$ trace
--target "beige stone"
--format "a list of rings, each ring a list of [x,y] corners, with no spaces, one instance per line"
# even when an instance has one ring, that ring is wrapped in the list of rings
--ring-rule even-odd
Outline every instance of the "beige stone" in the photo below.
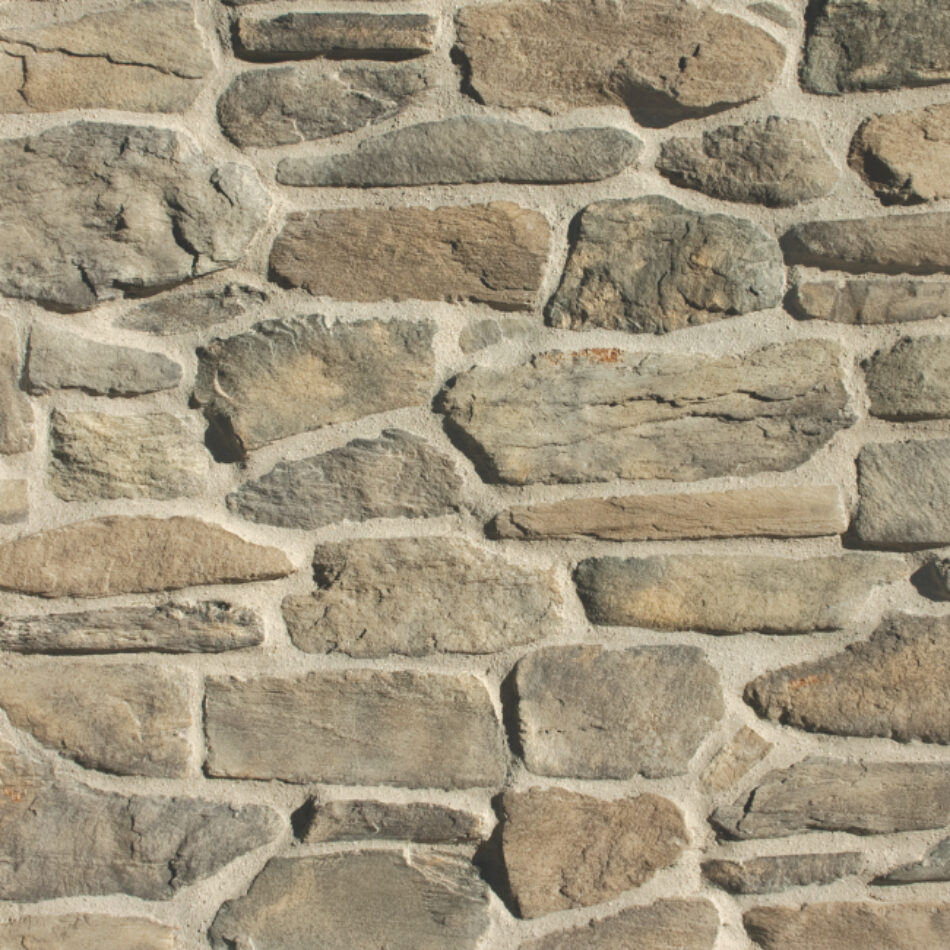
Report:
[[[17,331],[13,322],[4,317],[0,319],[0,454],[7,455],[26,452],[34,445],[33,414],[29,399],[19,386],[21,371],[21,351]]]
[[[716,754],[704,770],[701,776],[702,787],[709,792],[716,793],[724,791],[732,787],[752,768],[766,757],[774,746],[749,727],[743,725]]]
[[[0,925],[0,946],[30,950],[177,950],[179,945],[173,928],[143,917],[119,917],[89,914],[69,914],[60,916],[38,917],[26,917],[12,923]]]
[[[5,524],[17,523],[26,519],[29,513],[29,504],[28,481],[24,479],[2,479],[0,483],[0,523]]]
[[[916,321],[950,315],[950,282],[939,281],[870,279],[853,278],[833,281],[817,281],[799,280],[791,290],[791,310],[800,318],[825,320],[843,324],[870,325]]]

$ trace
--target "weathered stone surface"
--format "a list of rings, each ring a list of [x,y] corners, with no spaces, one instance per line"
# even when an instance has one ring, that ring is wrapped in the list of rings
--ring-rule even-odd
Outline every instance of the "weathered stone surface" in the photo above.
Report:
[[[920,861],[907,864],[892,871],[876,879],[872,883],[879,885],[892,885],[950,881],[950,838],[946,838],[930,849]]]
[[[714,885],[734,894],[757,894],[772,893],[800,886],[831,884],[847,876],[856,874],[863,868],[863,855],[859,852],[780,855],[755,858],[743,862],[717,859],[702,862],[703,877]]]
[[[152,920],[140,917],[119,917],[84,914],[44,917],[28,917],[0,926],[0,946],[16,947],[25,950],[176,950],[178,945],[173,929]]]
[[[271,276],[285,286],[301,288],[314,295],[366,302],[390,299],[471,300],[506,309],[528,309],[533,305],[546,265],[549,243],[549,225],[542,215],[509,202],[493,202],[489,204],[462,206],[344,209],[294,213],[289,215],[270,252]],[[360,260],[361,267],[353,268],[353,260]]]
[[[488,925],[488,891],[472,864],[454,855],[435,853],[405,855],[387,851],[368,851],[344,854],[271,859],[251,885],[247,895],[224,904],[211,926],[210,937],[213,950],[242,946],[294,950],[313,946],[316,938],[324,945],[355,950],[443,950],[476,950]]]
[[[28,483],[27,479],[2,479],[0,483],[0,523],[7,524],[16,523],[25,520],[29,512]]]
[[[786,207],[829,194],[837,184],[839,173],[823,146],[817,130],[811,122],[772,116],[767,119],[713,129],[698,137],[673,138],[663,144],[656,168],[676,185],[701,191],[714,197],[732,201],[763,204],[769,207]]]
[[[233,678],[210,679],[206,687],[205,724],[209,752],[206,768],[211,775],[344,784],[382,784],[443,788],[500,785],[505,773],[502,734],[486,688],[472,676],[362,670],[314,673],[296,678],[260,677],[244,681]]]
[[[559,789],[533,788],[525,792],[505,791],[502,800],[502,851],[512,898],[521,917],[533,918],[558,910],[595,905],[645,883],[659,870],[673,864],[688,841],[682,814],[669,800],[650,794],[608,801]]]
[[[305,529],[313,529],[344,521],[359,522],[377,518],[416,517],[435,517],[459,510],[462,483],[451,458],[436,451],[422,438],[397,429],[386,429],[378,439],[358,439],[319,455],[296,461],[280,461],[271,472],[242,486],[228,497],[228,506],[243,517],[256,522]]]
[[[165,653],[215,653],[256,646],[263,642],[263,631],[260,618],[252,611],[221,602],[201,601],[195,605],[168,603],[152,606],[119,607],[88,611],[5,618],[0,621],[0,650],[21,653],[64,653],[73,654],[151,651]]]
[[[185,136],[168,129],[82,122],[53,128],[28,138],[0,140],[0,293],[64,311],[87,310],[106,299],[163,289],[237,263],[265,218],[271,201],[251,168],[230,162],[215,167]]]
[[[751,222],[718,214],[700,214],[659,195],[641,198],[594,202],[584,209],[559,288],[546,309],[547,323],[553,327],[579,330],[596,328],[660,333],[776,306],[780,304],[785,275],[781,253],[775,240]]]
[[[864,365],[871,415],[895,421],[912,421],[950,417],[950,381],[946,378],[950,367],[950,339],[936,335],[903,339],[887,350],[879,350]]]
[[[23,537],[0,546],[0,588],[45,597],[102,597],[128,593],[161,591],[205,584],[240,583],[277,578],[292,573],[294,569],[284,553],[278,549],[254,544],[216,525],[186,517],[159,518],[147,517],[111,516],[70,524]]]
[[[697,647],[661,646],[609,650],[595,645],[549,647],[528,655],[518,663],[515,672],[520,742],[528,770],[541,775],[591,779],[627,779],[639,774],[652,779],[684,773],[701,742],[722,716],[724,709],[718,675]]]
[[[559,628],[561,595],[552,571],[528,570],[464,541],[442,537],[361,540],[318,546],[312,560],[318,589],[313,593],[286,597],[281,606],[291,639],[298,648],[313,653],[338,653],[365,658],[396,654],[419,656],[435,653],[491,653],[539,640]]]
[[[28,731],[42,744],[90,768],[125,775],[144,775],[154,777],[182,777],[189,774],[192,751],[189,735],[194,727],[188,678],[179,670],[137,664],[120,666],[40,658],[0,664],[0,706],[14,727]]]
[[[806,633],[843,627],[853,619],[854,612],[868,599],[875,587],[905,578],[909,570],[902,559],[885,555],[851,553],[840,556],[793,558],[762,555],[674,555],[624,559],[615,557],[591,558],[580,562],[575,571],[575,581],[589,619],[596,624],[636,626],[664,630],[695,630],[711,633],[739,633],[753,631],[774,634]]]
[[[676,120],[708,114],[757,98],[777,79],[786,56],[781,46],[763,31],[742,20],[707,7],[667,0],[642,0],[636,3],[599,4],[590,0],[559,0],[553,3],[529,1],[469,6],[459,14],[459,44],[469,67],[471,88],[480,100],[491,106],[539,108],[549,112],[562,112],[582,106],[625,105],[641,124],[664,125]],[[743,69],[735,69],[735,52],[743,50]]]
[[[859,835],[881,834],[941,827],[950,821],[950,768],[942,764],[893,762],[880,763],[809,757],[786,769],[773,771],[764,776],[756,787],[739,797],[734,804],[718,808],[710,818],[711,823],[726,837],[741,839],[780,837],[814,831],[842,831]]]
[[[843,533],[849,524],[839,489],[833,486],[798,486],[741,489],[723,492],[636,495],[602,498],[579,498],[539,505],[514,507],[496,516],[489,527],[495,537],[527,540],[592,538],[621,541],[634,541],[762,536],[773,537],[808,537]]]
[[[196,23],[191,3],[142,0],[113,9],[96,11],[65,21],[50,17],[34,25],[17,27],[9,21],[0,29],[0,53],[11,68],[0,70],[0,111],[16,113],[51,112],[68,109],[108,108],[139,112],[181,112],[192,103],[215,66]]]
[[[415,64],[360,64],[341,67],[335,64],[320,63],[253,70],[241,73],[231,82],[218,101],[217,115],[224,134],[238,146],[272,147],[323,138],[352,131],[399,114],[417,99],[427,85],[425,73]]]
[[[54,410],[50,417],[50,442],[49,487],[54,494],[67,501],[139,497],[167,499],[200,494],[205,487],[208,475],[208,455],[201,443],[200,437],[184,419],[165,413],[152,413],[136,416],[120,416],[89,412],[64,413]]]
[[[217,339],[198,351],[199,365],[193,398],[203,409],[215,434],[229,452],[238,456],[273,441],[334,423],[351,421],[370,414],[427,402],[435,367],[432,345],[434,327],[429,321],[375,320],[328,325],[323,315],[316,315],[264,321],[246,332],[224,339]]]
[[[179,290],[161,295],[138,306],[121,316],[114,324],[119,327],[147,332],[162,336],[205,329],[216,324],[257,312],[267,299],[267,293],[255,287],[237,283],[229,283],[217,289]]]
[[[401,128],[359,144],[353,152],[323,157],[307,156],[282,159],[277,168],[277,180],[285,185],[367,187],[408,185],[477,183],[497,181],[521,183],[564,183],[601,180],[616,174],[635,162],[644,144],[629,132],[610,127],[536,131],[520,124],[488,116],[463,116]]]
[[[666,478],[679,481],[792,469],[803,463],[838,430],[854,422],[839,369],[838,347],[816,340],[766,347],[740,356],[713,357],[682,354],[644,354],[607,349],[540,354],[527,364],[501,369],[477,368],[459,375],[438,397],[437,409],[447,415],[446,424],[486,480],[515,484],[598,481],[620,478]]]
[[[880,280],[855,278],[836,281],[800,281],[793,287],[791,305],[796,316],[807,319],[821,319],[845,324],[872,325],[907,322],[950,315],[950,282],[910,280]]]
[[[784,7],[777,3],[771,2],[771,0],[760,0],[760,2],[756,2],[749,4],[748,9],[753,12],[769,19],[773,22],[787,29],[794,29],[798,24],[798,20]]]
[[[755,765],[767,756],[774,746],[749,727],[744,726],[718,751],[701,775],[702,787],[709,792],[716,793],[730,788]]]
[[[16,454],[27,451],[33,446],[33,416],[29,398],[19,387],[21,371],[21,353],[16,327],[10,320],[0,316],[0,455]]]
[[[933,557],[926,560],[918,571],[911,576],[911,581],[921,594],[933,600],[942,601],[950,600],[950,558]]]
[[[513,340],[526,336],[540,328],[538,323],[534,318],[527,316],[515,315],[496,318],[489,318],[478,320],[463,329],[459,335],[459,346],[463,353],[469,354],[509,339]]]
[[[931,85],[950,81],[950,9],[926,0],[889,0],[885,4],[875,0],[821,0],[810,10],[801,79],[805,89],[813,93],[830,94]]]

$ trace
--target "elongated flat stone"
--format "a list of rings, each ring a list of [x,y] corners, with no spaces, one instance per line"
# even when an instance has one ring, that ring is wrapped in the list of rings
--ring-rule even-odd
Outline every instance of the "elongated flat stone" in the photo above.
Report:
[[[950,366],[950,340],[936,335],[902,339],[888,349],[878,350],[864,365],[866,382],[870,399],[870,414],[893,421],[913,421],[950,417],[950,381],[946,378]]]
[[[255,287],[237,283],[228,283],[220,287],[196,290],[183,289],[163,294],[138,306],[121,316],[115,322],[116,326],[164,336],[204,329],[213,325],[259,312],[268,298],[265,292]]]
[[[743,725],[716,754],[704,770],[701,776],[702,787],[709,792],[718,793],[731,787],[754,766],[768,755],[774,746],[749,727]]]
[[[794,29],[798,24],[798,19],[782,5],[771,0],[760,0],[748,5],[748,10],[768,19],[786,29]]]
[[[25,520],[29,512],[28,481],[24,479],[2,479],[0,483],[0,524],[12,524]]]
[[[45,917],[26,917],[11,923],[0,925],[0,944],[32,950],[176,950],[177,942],[175,929],[143,917],[120,917],[86,914],[70,914]]]
[[[797,317],[809,319],[820,319],[844,324],[869,325],[907,322],[950,315],[950,282],[911,280],[880,280],[856,278],[836,281],[799,281],[792,290],[792,308]]]
[[[34,444],[33,415],[29,398],[19,387],[22,365],[20,344],[14,323],[4,317],[0,320],[0,455],[16,454],[30,450]]]
[[[864,863],[863,855],[859,852],[780,855],[755,858],[741,862],[737,861],[717,859],[702,862],[703,877],[716,886],[734,894],[764,894],[786,890],[793,887],[830,884],[861,871]]]
[[[610,349],[536,355],[528,364],[501,369],[477,368],[460,374],[437,398],[436,408],[446,415],[446,425],[486,480],[514,484],[603,481],[619,478],[665,478],[683,481],[767,471],[787,471],[803,463],[838,430],[854,422],[842,381],[837,347],[816,340],[766,347],[740,356],[713,357],[681,354],[646,354]]]
[[[878,885],[895,885],[950,881],[950,838],[946,838],[929,850],[920,861],[910,863],[897,868],[876,879],[871,883]]]
[[[629,132],[611,127],[537,131],[520,124],[488,116],[462,116],[403,128],[361,142],[353,152],[323,157],[311,156],[284,158],[277,167],[277,182],[295,186],[379,187],[384,186],[477,183],[497,181],[550,184],[602,180],[634,164],[644,144]]]

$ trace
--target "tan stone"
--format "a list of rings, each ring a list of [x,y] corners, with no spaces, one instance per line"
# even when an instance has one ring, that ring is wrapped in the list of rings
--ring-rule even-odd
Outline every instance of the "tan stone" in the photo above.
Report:
[[[774,745],[745,725],[735,733],[732,737],[716,754],[706,767],[701,776],[702,787],[707,791],[715,793],[724,791],[731,787],[754,766],[768,755]]]
[[[800,280],[793,288],[791,294],[791,309],[800,318],[826,320],[842,324],[871,325],[908,322],[950,315],[950,282],[941,281],[869,279],[854,278],[834,281],[814,281]]]
[[[22,365],[20,345],[15,325],[7,318],[0,318],[0,453],[5,455],[22,453],[32,448],[34,440],[33,427],[33,414],[29,399],[19,386]]]
[[[140,917],[120,917],[86,914],[71,914],[59,916],[39,917],[26,917],[8,924],[0,924],[0,946],[25,950],[176,950],[179,946],[174,929],[149,919]]]
[[[0,523],[11,524],[25,520],[29,512],[29,504],[28,483],[27,479],[2,479],[0,483]]]

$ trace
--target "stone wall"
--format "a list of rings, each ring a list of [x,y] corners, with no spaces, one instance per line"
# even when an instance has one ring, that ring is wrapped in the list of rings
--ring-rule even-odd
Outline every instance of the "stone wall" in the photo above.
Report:
[[[950,331],[950,6],[930,0],[653,0],[365,1],[23,0],[0,4],[0,942],[1,950],[468,950],[915,950],[950,947]]]

